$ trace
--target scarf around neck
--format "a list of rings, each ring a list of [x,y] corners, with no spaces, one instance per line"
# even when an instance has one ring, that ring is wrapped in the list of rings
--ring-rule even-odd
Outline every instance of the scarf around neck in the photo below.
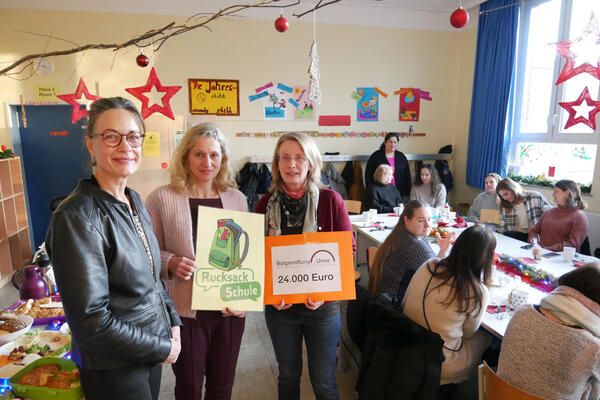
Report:
[[[549,311],[563,322],[569,325],[578,326],[586,330],[596,337],[600,339],[600,305],[585,296],[577,290],[567,286],[558,286],[556,289],[544,297],[540,302],[540,306]]]
[[[273,193],[267,204],[265,219],[265,234],[269,236],[281,236],[281,222],[282,204],[284,201],[283,196],[287,195],[283,192],[278,190]],[[317,232],[317,208],[319,197],[319,188],[314,189],[307,189],[306,194],[306,203],[303,227],[303,233],[310,232]]]

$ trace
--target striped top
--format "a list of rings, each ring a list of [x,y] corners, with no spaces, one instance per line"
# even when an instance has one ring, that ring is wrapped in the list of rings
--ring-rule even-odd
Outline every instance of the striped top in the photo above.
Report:
[[[196,311],[191,309],[192,281],[170,276],[167,272],[167,265],[172,256],[185,257],[195,261],[195,254],[192,235],[192,220],[188,195],[176,192],[169,184],[155,190],[146,198],[146,206],[152,220],[154,228],[161,252],[161,277],[164,282],[180,317],[195,318]],[[242,211],[248,211],[246,197],[239,191],[235,189],[230,189],[219,194],[223,209]]]

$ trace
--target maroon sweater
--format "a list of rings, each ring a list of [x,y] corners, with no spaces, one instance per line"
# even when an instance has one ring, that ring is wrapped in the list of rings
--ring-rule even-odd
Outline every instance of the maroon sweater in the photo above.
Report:
[[[318,231],[321,232],[348,231],[352,231],[352,226],[343,200],[337,192],[329,189],[320,189],[319,198],[317,209],[317,217]],[[267,205],[272,193],[267,193],[258,201],[255,212],[265,214]],[[353,252],[356,253],[356,243],[353,235]]]
[[[586,214],[582,211],[578,209],[567,209],[560,207],[556,207],[544,212],[537,224],[532,227],[529,232],[529,236],[536,234],[540,235],[540,243],[543,248],[554,251],[563,251],[564,246],[574,247],[579,251],[583,242],[588,234],[588,222]]]

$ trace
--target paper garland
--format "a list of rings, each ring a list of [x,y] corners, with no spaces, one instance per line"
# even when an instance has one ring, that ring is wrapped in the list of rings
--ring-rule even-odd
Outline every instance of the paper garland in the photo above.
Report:
[[[361,138],[384,137],[391,132],[387,131],[376,132],[370,131],[345,131],[331,132],[309,131],[293,131],[296,132],[302,133],[312,137],[321,138]],[[277,138],[292,131],[251,132],[242,131],[236,133],[236,137],[268,138]],[[395,132],[401,137],[422,137],[427,135],[425,133],[403,132]]]

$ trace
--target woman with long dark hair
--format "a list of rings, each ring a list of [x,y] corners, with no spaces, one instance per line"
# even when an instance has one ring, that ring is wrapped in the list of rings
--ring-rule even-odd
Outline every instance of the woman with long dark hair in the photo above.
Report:
[[[440,335],[444,341],[443,352],[446,360],[442,363],[441,384],[459,383],[467,380],[478,364],[485,349],[490,343],[490,337],[478,330],[488,303],[489,293],[487,286],[491,279],[496,239],[493,232],[481,225],[475,225],[465,230],[456,240],[447,258],[430,260],[421,266],[412,278],[403,300],[403,310],[406,315],[420,325]]]
[[[529,230],[529,241],[539,238],[540,245],[544,248],[555,251],[561,251],[566,247],[574,247],[579,251],[583,242],[587,236],[588,226],[588,222],[586,214],[582,210],[586,209],[586,205],[581,198],[581,191],[577,184],[571,180],[560,180],[555,183],[552,195],[557,206],[544,212],[537,223]]]
[[[418,200],[411,200],[406,204],[397,224],[394,229],[378,249],[369,276],[368,288],[370,293],[387,293],[401,300],[415,271],[426,261],[436,256],[427,239],[431,226],[431,217],[427,205]],[[454,233],[443,239],[437,234],[439,248],[438,257],[446,256],[451,243],[454,239]]]
[[[415,174],[415,179],[410,194],[410,199],[423,201],[425,203],[434,208],[439,208],[445,206],[447,193],[445,186],[441,183],[437,171],[432,164],[427,163],[420,166]]]

